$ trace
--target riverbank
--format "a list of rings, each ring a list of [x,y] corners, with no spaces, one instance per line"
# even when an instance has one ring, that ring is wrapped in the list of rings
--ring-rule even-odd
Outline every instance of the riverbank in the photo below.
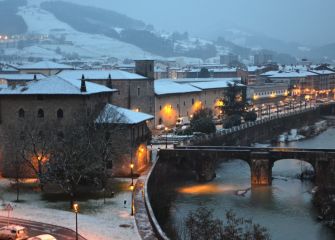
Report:
[[[317,221],[317,217],[319,214],[312,201],[313,196],[312,193],[315,186],[311,181],[302,181],[296,177],[307,164],[297,160],[293,160],[277,161],[273,167],[273,179],[272,186],[267,186],[250,189],[250,167],[245,161],[235,160],[222,162],[216,171],[217,176],[211,183],[197,183],[191,180],[184,181],[176,191],[176,197],[171,206],[170,213],[170,225],[176,228],[182,224],[182,219],[185,219],[189,211],[194,211],[200,206],[205,206],[215,210],[215,216],[224,221],[224,214],[226,210],[232,209],[238,216],[252,217],[254,221],[266,227],[271,234],[271,239],[276,240],[294,240],[298,239],[311,240],[319,239],[326,240],[331,240],[335,239],[334,231]],[[330,127],[315,136],[306,138],[298,141],[279,143],[279,147],[306,148],[324,149],[323,148],[335,149],[335,128]]]

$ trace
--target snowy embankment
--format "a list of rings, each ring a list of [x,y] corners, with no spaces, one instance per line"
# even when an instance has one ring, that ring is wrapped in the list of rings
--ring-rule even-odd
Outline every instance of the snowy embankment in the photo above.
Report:
[[[108,198],[106,204],[104,204],[102,199],[98,200],[90,200],[82,203],[78,202],[81,205],[90,206],[90,210],[78,215],[78,230],[80,234],[88,240],[119,240],[140,239],[135,225],[134,218],[130,214],[131,193],[128,191],[117,193],[113,198]],[[8,191],[10,188],[10,182],[5,179],[0,179],[0,195],[4,203],[10,202],[14,209],[10,216],[17,218],[36,221],[61,226],[75,230],[75,214],[69,211],[61,210],[68,202],[59,202],[51,203],[41,199],[41,195],[39,192],[27,191],[23,192],[19,198],[25,201],[21,203],[11,202],[16,199],[15,191]],[[2,216],[7,216],[7,212],[2,211]],[[124,200],[128,201],[125,208],[124,206]],[[124,180],[129,182],[129,179]]]
[[[305,138],[311,137],[317,135],[326,130],[328,126],[327,121],[323,120],[322,121],[316,122],[314,125],[302,127],[301,129],[292,129],[288,134],[287,132],[282,134],[278,137],[278,142],[287,142],[298,141]]]

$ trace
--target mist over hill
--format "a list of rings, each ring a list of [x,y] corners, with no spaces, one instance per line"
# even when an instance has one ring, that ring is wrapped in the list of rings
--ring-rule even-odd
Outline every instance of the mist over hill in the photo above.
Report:
[[[21,46],[27,55],[31,54],[42,57],[46,54],[50,57],[58,58],[72,56],[96,58],[100,56],[106,56],[119,58],[158,57],[181,57],[204,60],[218,58],[220,54],[234,53],[247,60],[257,52],[265,52],[273,56],[274,61],[286,64],[294,63],[300,58],[309,58],[319,61],[335,59],[334,45],[330,44],[326,46],[315,48],[307,46],[302,46],[298,43],[289,43],[262,35],[248,32],[237,29],[226,29],[221,26],[215,26],[220,37],[210,40],[192,36],[187,32],[169,32],[157,29],[152,25],[109,9],[104,9],[104,5],[90,6],[65,1],[31,0],[5,0],[0,2],[0,34],[47,34],[53,42],[58,42],[58,45],[35,43],[30,43]],[[15,53],[13,48],[6,53]]]
[[[27,26],[25,22],[21,16],[17,15],[18,8],[26,4],[26,0],[12,0],[8,1],[0,1],[0,30],[2,34],[21,34],[26,32],[27,30]]]

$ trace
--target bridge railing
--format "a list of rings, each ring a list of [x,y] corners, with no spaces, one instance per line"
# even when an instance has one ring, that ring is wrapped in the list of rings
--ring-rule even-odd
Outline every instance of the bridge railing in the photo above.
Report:
[[[237,126],[233,126],[232,128],[226,129],[222,129],[218,130],[212,135],[196,136],[190,139],[185,140],[180,142],[179,145],[183,146],[192,144],[192,142],[197,141],[205,140],[209,138],[214,138],[217,136],[223,136],[243,130],[249,128],[266,123],[273,120],[278,119],[286,118],[287,117],[292,116],[311,111],[315,110],[320,107],[318,106],[309,106],[311,107],[307,108],[296,109],[292,111],[284,113],[273,115],[266,118],[257,119],[256,121],[252,122],[246,122],[242,124]]]

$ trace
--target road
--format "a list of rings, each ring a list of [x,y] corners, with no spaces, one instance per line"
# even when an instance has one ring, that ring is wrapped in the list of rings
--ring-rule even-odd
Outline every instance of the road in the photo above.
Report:
[[[37,222],[25,220],[20,219],[10,218],[10,224],[14,224],[23,226],[27,228],[28,230],[29,236],[34,236],[47,233],[52,235],[58,240],[74,240],[76,235],[74,231],[67,228],[65,228],[58,226]],[[7,224],[8,219],[5,217],[0,217],[0,226],[6,226]],[[86,239],[79,235],[78,239],[81,240],[86,240]]]

